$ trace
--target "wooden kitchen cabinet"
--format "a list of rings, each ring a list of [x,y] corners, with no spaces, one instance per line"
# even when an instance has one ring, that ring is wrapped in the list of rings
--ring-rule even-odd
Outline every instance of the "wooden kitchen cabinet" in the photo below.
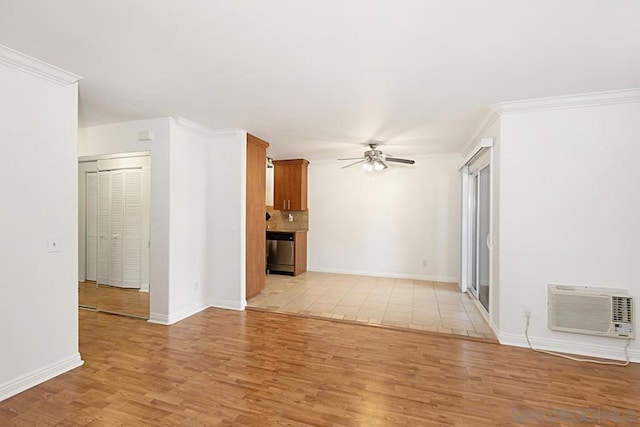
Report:
[[[266,238],[264,229],[265,225],[265,196],[266,176],[265,172],[266,162],[266,150],[269,144],[265,141],[247,133],[246,178],[246,286],[246,296],[247,300],[259,294],[265,288],[265,280]]]
[[[303,159],[293,159],[291,160],[279,160],[273,161],[274,169],[274,209],[285,211],[298,211],[307,210],[307,191],[308,161]]]
[[[306,272],[307,264],[307,231],[296,231],[294,237],[294,270],[293,274],[296,276],[302,273]]]

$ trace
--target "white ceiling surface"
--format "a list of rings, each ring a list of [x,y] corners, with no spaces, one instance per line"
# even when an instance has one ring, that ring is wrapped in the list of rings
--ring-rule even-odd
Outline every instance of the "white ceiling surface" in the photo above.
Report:
[[[200,0],[0,0],[0,43],[85,77],[80,86],[80,126],[86,126],[161,116],[181,116],[211,128],[242,128],[271,142],[270,155],[276,158],[303,157],[316,160],[361,154],[366,140],[386,141],[386,149],[396,155],[459,152],[466,144],[491,104],[504,101],[640,87],[640,1],[564,0],[457,0],[332,0],[314,1],[288,0],[244,0],[222,1]]]

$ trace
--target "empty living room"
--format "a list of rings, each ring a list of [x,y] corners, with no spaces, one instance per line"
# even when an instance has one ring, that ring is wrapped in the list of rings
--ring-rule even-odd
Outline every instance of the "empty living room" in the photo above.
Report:
[[[637,340],[640,183],[640,3],[636,1],[370,0],[307,2],[288,0],[90,1],[0,0],[0,235],[0,426],[495,426],[546,425],[640,426],[640,345]]]

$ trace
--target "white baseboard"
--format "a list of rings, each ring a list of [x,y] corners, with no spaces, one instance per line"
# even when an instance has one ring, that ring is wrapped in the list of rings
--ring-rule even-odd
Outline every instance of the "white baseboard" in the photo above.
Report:
[[[531,345],[537,349],[578,355],[616,360],[625,360],[624,349],[626,342],[622,339],[611,339],[613,345],[607,346],[569,342],[546,338],[530,337]],[[498,333],[497,335],[500,344],[505,345],[529,348],[524,334]],[[640,364],[640,351],[629,349],[628,353],[630,361]]]
[[[193,306],[167,315],[156,313],[151,313],[148,322],[151,323],[166,325],[172,325],[205,309],[209,307],[203,301]]]
[[[206,303],[202,302],[191,307],[168,315],[157,313],[151,313],[148,322],[151,323],[165,325],[172,325],[210,307],[235,310],[237,311],[241,311],[245,309],[246,302],[240,302],[228,300],[214,299],[209,299]]]
[[[30,372],[8,381],[0,385],[0,402],[19,393],[75,368],[80,366],[84,363],[81,359],[80,354],[77,353],[73,355],[56,362],[50,364],[44,367]]]
[[[163,325],[170,325],[169,320],[169,316],[164,314],[156,313],[150,313],[150,318],[149,316],[148,322],[151,323]]]
[[[405,274],[397,273],[377,272],[356,270],[314,267],[307,267],[308,271],[326,273],[354,275],[376,277],[393,278],[432,281],[454,283],[458,283],[458,278],[451,276],[439,276],[427,275]]]
[[[215,299],[209,299],[208,304],[209,307],[219,308],[240,311],[244,310],[247,302],[241,302],[229,300]]]

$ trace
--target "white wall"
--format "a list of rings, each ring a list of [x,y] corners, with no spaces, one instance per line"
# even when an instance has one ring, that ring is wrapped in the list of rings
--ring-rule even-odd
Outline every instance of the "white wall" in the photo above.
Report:
[[[172,321],[198,311],[206,307],[207,265],[207,196],[206,192],[207,182],[207,168],[210,163],[207,150],[208,138],[204,133],[191,131],[187,128],[180,126],[172,118],[171,122],[170,163],[171,176],[170,183],[170,277],[171,288],[169,304]]]
[[[458,154],[416,157],[416,166],[393,165],[381,173],[369,173],[357,166],[341,169],[344,164],[336,161],[312,163],[309,168],[309,201],[308,270],[356,274],[447,281],[458,281],[460,178],[456,170],[462,158]],[[423,260],[427,260],[428,266],[423,268]]]
[[[622,358],[623,340],[556,332],[547,329],[547,284],[554,283],[626,288],[638,299],[640,295],[637,264],[640,257],[640,230],[638,226],[640,167],[640,102],[506,114],[502,116],[502,140],[500,156],[500,259],[500,342],[524,346],[522,306],[532,306],[531,336],[534,346],[596,356]],[[640,362],[640,345],[635,340],[630,347],[633,359]]]
[[[500,186],[502,177],[501,173],[501,151],[502,147],[501,130],[501,121],[498,116],[493,124],[487,131],[484,137],[493,138],[494,145],[491,150],[491,230],[493,238],[490,253],[491,260],[490,269],[490,306],[491,310],[489,314],[490,325],[494,331],[499,330],[500,323],[501,279],[501,255],[502,251],[501,244],[501,212],[500,208],[501,204],[501,195]]]
[[[124,152],[151,151],[151,213],[150,322],[172,324],[209,306],[237,309],[245,309],[245,232],[246,132],[239,130],[211,130],[183,119],[160,118],[79,129],[80,156]],[[137,142],[138,131],[155,131],[155,140],[151,142]]]
[[[246,132],[236,129],[211,130],[183,119],[172,120],[170,150],[171,177],[170,284],[170,310],[169,323],[173,323],[209,306],[241,310],[246,306],[245,291],[245,232]]]
[[[274,168],[272,167],[266,169],[266,183],[265,204],[268,206],[273,206],[274,192]]]
[[[244,165],[246,161],[246,132],[234,129],[212,131],[182,119],[172,120],[170,151],[171,176],[170,251],[170,324],[209,306],[237,309],[245,308],[244,253],[245,204],[244,195]]]
[[[209,246],[208,258],[209,272],[209,280],[208,293],[210,306],[243,310],[246,305],[246,157],[246,132],[239,130],[214,131],[208,146],[210,162],[207,171],[208,182],[207,195],[208,227],[207,231]]]
[[[169,279],[170,181],[169,145],[170,137],[170,118],[157,118],[84,128],[78,130],[78,157],[129,152],[150,151],[151,167],[150,232],[151,245],[150,256],[150,318],[165,323],[169,317]],[[138,142],[138,133],[143,131],[152,131],[156,134],[154,141]]]
[[[3,244],[0,248],[0,334],[3,340],[0,355],[0,401],[59,374],[82,364],[78,351],[77,286],[77,137],[77,86],[76,82],[57,83],[8,66],[0,63],[0,175],[0,234]],[[48,239],[55,239],[60,252],[48,253],[47,248]],[[7,53],[0,48],[0,59]],[[41,63],[36,63],[39,69],[47,68]],[[20,54],[9,52],[16,58]]]

